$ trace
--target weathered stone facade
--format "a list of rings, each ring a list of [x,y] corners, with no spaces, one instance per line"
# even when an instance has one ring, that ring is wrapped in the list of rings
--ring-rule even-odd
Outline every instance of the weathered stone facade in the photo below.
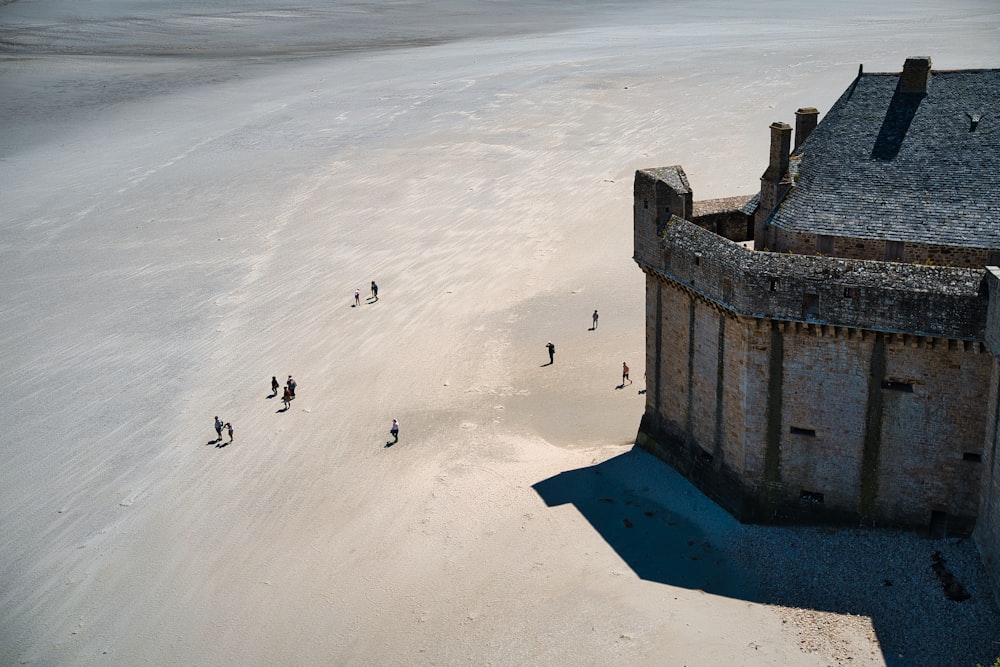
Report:
[[[986,333],[986,344],[992,355],[989,390],[986,402],[987,410],[986,436],[982,456],[983,468],[980,495],[980,507],[974,535],[986,568],[994,584],[994,589],[1000,599],[1000,461],[998,457],[998,442],[1000,438],[1000,373],[1000,306],[1000,299],[991,300],[988,311]],[[986,275],[990,295],[1000,295],[1000,268],[990,267]]]
[[[775,252],[790,252],[796,254],[824,255],[843,258],[894,261],[942,266],[975,267],[1000,264],[1000,254],[988,248],[960,247],[932,244],[917,244],[888,241],[884,239],[867,239],[834,237],[816,234],[793,233],[780,230],[772,230],[769,247],[763,249]]]
[[[987,316],[981,270],[859,261],[753,251],[671,214],[655,193],[670,187],[659,172],[638,172],[635,190],[636,260],[647,275],[647,406],[639,441],[699,480],[705,490],[740,518],[748,521],[815,520],[900,526],[929,525],[934,512],[952,533],[969,533],[977,513],[979,464],[976,460],[985,434],[985,404],[981,401],[989,382],[988,354],[981,338]],[[947,414],[964,414],[963,420],[941,419]]]
[[[805,522],[921,528],[933,535],[967,535],[974,531],[993,581],[1000,577],[1000,463],[996,456],[1000,415],[1000,308],[1000,272],[983,268],[1000,257],[998,189],[993,153],[1000,144],[1000,131],[973,126],[979,137],[963,137],[967,163],[994,173],[968,176],[974,187],[963,191],[962,174],[946,173],[942,183],[918,173],[929,185],[925,193],[908,184],[898,203],[892,179],[928,169],[919,145],[925,135],[905,135],[908,128],[935,128],[933,115],[949,105],[927,100],[931,78],[929,58],[909,59],[903,75],[860,75],[830,113],[835,120],[826,127],[812,107],[799,110],[794,150],[789,124],[771,124],[771,153],[758,196],[696,203],[684,171],[678,166],[637,171],[634,190],[634,259],[646,275],[647,396],[637,443],[665,459],[741,520],[757,522]],[[965,73],[934,73],[939,92],[977,90]],[[982,90],[1000,92],[1000,73],[988,70]],[[852,132],[858,147],[854,154],[833,139]],[[840,191],[844,201],[820,208],[809,197],[824,202]],[[856,171],[866,172],[872,183],[848,184]],[[885,121],[873,111],[882,98],[889,107]],[[832,157],[840,161],[836,170],[815,165]],[[858,119],[883,121],[863,133]],[[948,157],[948,170],[961,161]],[[864,165],[852,172],[852,159]],[[830,185],[822,179],[848,179]]]

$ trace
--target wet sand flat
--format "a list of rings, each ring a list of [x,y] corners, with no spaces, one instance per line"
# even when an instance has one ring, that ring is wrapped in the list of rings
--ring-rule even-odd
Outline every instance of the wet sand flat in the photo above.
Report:
[[[950,647],[985,663],[996,622],[994,605],[941,611],[913,637],[868,603],[791,594],[809,587],[768,576],[782,566],[784,534],[739,526],[665,466],[631,447],[644,407],[644,277],[632,261],[632,178],[636,169],[682,163],[698,199],[753,194],[766,161],[769,124],[807,105],[826,111],[858,71],[898,71],[906,56],[928,54],[939,68],[997,67],[999,10],[985,2],[810,6],[794,3],[495,2],[302,3],[117,1],[0,3],[0,204],[0,377],[9,397],[0,424],[0,664],[747,664],[929,664]],[[939,545],[978,600],[989,593],[967,545]],[[270,377],[299,381],[289,411],[270,393]],[[234,444],[215,443],[214,415],[235,424]],[[387,447],[392,418],[401,422],[399,443]],[[635,383],[618,390],[623,359]],[[927,595],[933,584],[919,578],[908,589]],[[904,556],[925,548],[902,537]],[[873,559],[890,547],[865,541]]]

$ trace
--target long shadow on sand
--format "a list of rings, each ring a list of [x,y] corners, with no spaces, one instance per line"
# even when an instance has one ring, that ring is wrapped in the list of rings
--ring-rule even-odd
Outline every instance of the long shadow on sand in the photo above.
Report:
[[[572,503],[598,532],[640,578],[685,588],[702,590],[721,596],[756,599],[755,586],[745,581],[745,575],[716,545],[718,535],[712,536],[709,528],[676,507],[690,505],[693,488],[683,490],[689,497],[681,502],[670,502],[668,484],[635,474],[651,464],[660,466],[659,462],[639,450],[634,450],[593,466],[564,472],[532,486],[549,507]],[[702,503],[707,511],[714,515],[710,523],[738,524],[704,499]],[[669,484],[673,489],[687,483],[674,478]],[[666,474],[673,473],[662,465]]]
[[[814,611],[869,617],[887,665],[953,665],[955,656],[963,656],[963,664],[991,664],[1000,652],[1000,615],[973,541],[953,538],[932,540],[913,533],[847,528],[741,525],[666,464],[636,447],[624,454],[592,466],[564,472],[532,485],[548,507],[571,503],[641,579],[748,601],[789,608],[782,615],[810,614]],[[960,602],[948,599],[932,566],[937,552],[972,597]]]

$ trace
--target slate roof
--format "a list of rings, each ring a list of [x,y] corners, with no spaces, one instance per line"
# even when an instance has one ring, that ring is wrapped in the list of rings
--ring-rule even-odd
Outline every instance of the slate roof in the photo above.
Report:
[[[685,173],[680,165],[674,165],[674,166],[644,169],[640,171],[651,174],[654,179],[663,181],[679,194],[689,194],[692,192]]]
[[[795,186],[769,222],[792,232],[953,246],[1000,249],[1000,70],[932,71],[927,95],[897,93],[898,74],[861,74],[844,93],[796,153],[800,158]],[[972,117],[981,117],[973,129]]]

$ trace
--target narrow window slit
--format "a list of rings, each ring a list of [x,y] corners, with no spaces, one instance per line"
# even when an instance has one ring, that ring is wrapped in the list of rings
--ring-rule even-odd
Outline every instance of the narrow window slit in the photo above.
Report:
[[[882,382],[882,388],[886,390],[897,391],[905,393],[913,393],[913,383],[893,380]]]
[[[822,493],[808,491],[803,489],[800,493],[800,501],[815,504],[824,504],[824,497]]]

